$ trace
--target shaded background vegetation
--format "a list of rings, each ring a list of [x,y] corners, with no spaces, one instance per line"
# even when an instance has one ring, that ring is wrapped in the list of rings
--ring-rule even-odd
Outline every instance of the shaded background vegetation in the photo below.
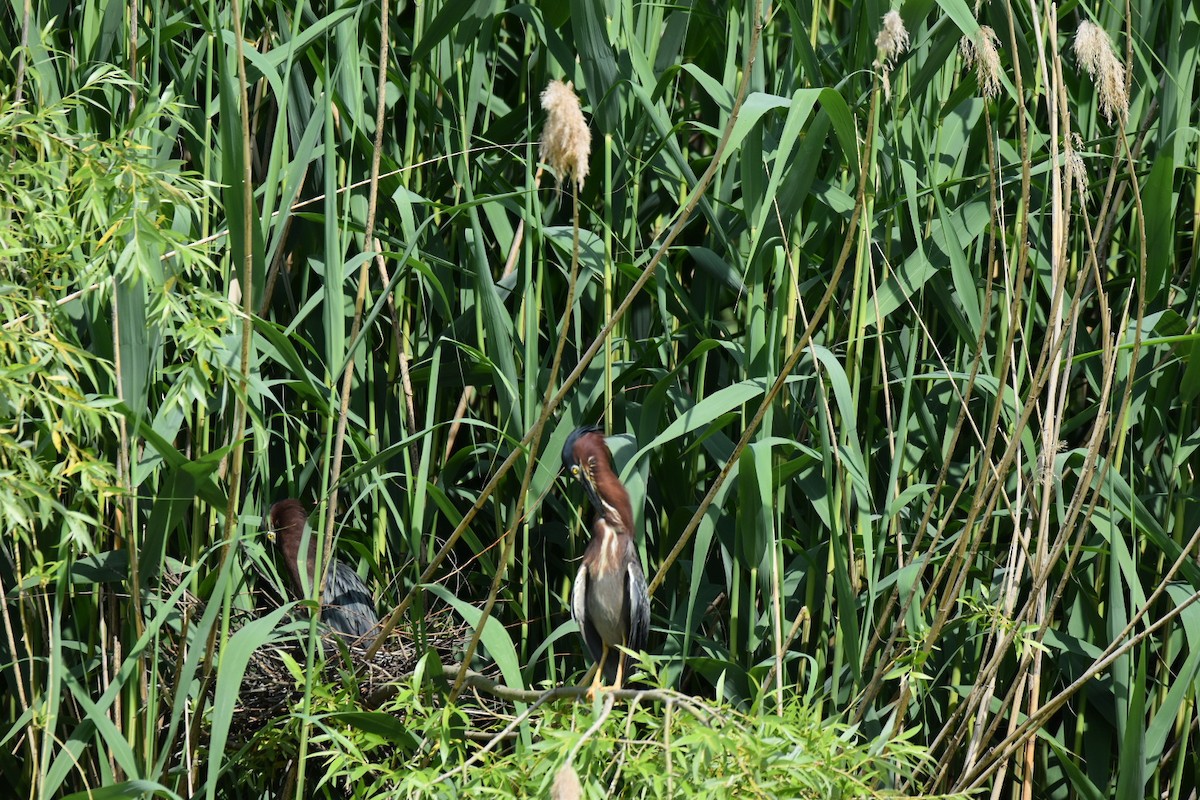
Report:
[[[477,659],[527,689],[578,678],[583,664],[564,602],[585,537],[582,493],[558,478],[560,446],[574,426],[601,421],[634,497],[647,575],[656,577],[649,669],[663,684],[800,728],[839,719],[828,735],[931,756],[921,772],[881,770],[869,787],[939,792],[991,787],[1006,797],[1194,796],[1200,629],[1197,508],[1196,141],[1197,11],[1191,3],[1021,5],[913,0],[899,7],[911,44],[889,61],[876,44],[888,6],[872,2],[744,7],[739,3],[449,2],[392,8],[385,38],[378,4],[91,2],[8,3],[0,13],[0,307],[0,502],[7,524],[2,565],[7,728],[0,770],[34,797],[124,782],[122,790],[255,794],[295,751],[320,753],[306,769],[366,795],[395,784],[360,778],[419,749],[438,753],[430,777],[472,752],[453,715],[408,721],[420,737],[298,714],[258,751],[209,752],[207,735],[228,725],[244,660],[280,618],[241,627],[284,595],[259,529],[267,506],[286,495],[332,506],[339,552],[379,586],[379,605],[417,620],[454,597],[496,618]],[[541,91],[551,78],[574,81],[594,133],[589,176],[578,196],[578,284],[570,291],[575,197],[537,164]],[[1100,25],[1128,72],[1128,110],[1107,111],[1071,43],[1083,22]],[[547,716],[515,746],[538,766],[502,785],[505,791],[544,791],[561,751],[525,747],[589,725],[586,709]],[[310,678],[304,708],[354,707],[348,699]],[[995,74],[963,57],[963,42],[999,44]],[[684,735],[675,766],[723,763]],[[609,785],[611,751],[596,753],[589,793]],[[558,338],[566,336],[562,371],[550,369]],[[543,431],[538,417],[563,386]]]

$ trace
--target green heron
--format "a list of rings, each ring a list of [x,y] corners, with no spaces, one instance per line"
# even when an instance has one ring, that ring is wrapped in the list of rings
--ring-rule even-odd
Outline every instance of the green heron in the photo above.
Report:
[[[326,578],[321,602],[320,619],[332,631],[368,647],[372,642],[374,636],[368,636],[379,624],[371,594],[359,576],[350,566],[335,558]],[[318,536],[307,523],[307,514],[301,502],[295,499],[287,499],[275,503],[270,510],[270,537],[282,553],[296,593],[301,597],[308,597],[310,589],[318,579],[314,578],[317,559]],[[307,548],[302,577],[300,554],[307,538]]]
[[[613,471],[611,453],[599,427],[589,426],[574,430],[565,443],[562,456],[563,464],[588,492],[595,514],[591,526],[591,536],[578,571],[572,593],[571,613],[578,625],[589,653],[598,666],[588,695],[593,698],[603,680],[618,690],[621,686],[626,656],[617,647],[639,650],[644,647],[649,631],[650,614],[647,585],[636,547],[632,508],[628,492]]]

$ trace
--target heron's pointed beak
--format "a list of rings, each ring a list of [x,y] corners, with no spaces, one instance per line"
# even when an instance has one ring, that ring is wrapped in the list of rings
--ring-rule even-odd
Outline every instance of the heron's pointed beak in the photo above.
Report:
[[[585,468],[581,468],[577,477],[585,489],[590,499],[594,509],[599,510],[604,507],[600,497],[597,485],[590,471]]]

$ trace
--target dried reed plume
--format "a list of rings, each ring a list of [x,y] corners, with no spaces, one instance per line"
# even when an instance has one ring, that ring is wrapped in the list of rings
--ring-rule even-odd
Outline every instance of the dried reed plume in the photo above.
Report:
[[[1088,181],[1086,169],[1080,152],[1083,148],[1083,143],[1078,133],[1073,133],[1071,138],[1066,141],[1064,150],[1066,174],[1068,183],[1073,181],[1081,197],[1086,203]]]
[[[1095,82],[1100,109],[1109,125],[1113,125],[1114,117],[1123,122],[1128,115],[1125,68],[1116,55],[1110,39],[1105,31],[1090,21],[1084,21],[1079,25],[1074,44],[1075,53],[1083,67]]]
[[[560,181],[569,176],[574,176],[577,188],[581,189],[588,172],[588,162],[590,151],[591,135],[580,109],[579,100],[570,82],[564,83],[558,80],[552,80],[541,94],[541,105],[548,113],[540,148],[540,159],[551,165],[558,174]]]
[[[1000,74],[1001,70],[998,52],[998,37],[991,26],[980,26],[980,33],[977,40],[967,36],[963,37],[960,42],[960,51],[967,67],[975,66],[978,83],[981,91],[985,97],[993,98],[998,95],[1000,87]]]
[[[909,49],[910,37],[898,12],[893,10],[885,14],[882,21],[882,28],[875,41],[878,51],[876,66],[881,68],[885,94],[890,100],[890,73],[897,58]]]
[[[569,761],[559,769],[551,787],[550,794],[551,800],[579,800],[584,796],[580,780],[576,771]]]

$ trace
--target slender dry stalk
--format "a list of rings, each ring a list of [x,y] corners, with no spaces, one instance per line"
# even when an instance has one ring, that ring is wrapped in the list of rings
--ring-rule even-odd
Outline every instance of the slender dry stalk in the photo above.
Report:
[[[330,494],[324,529],[324,557],[320,563],[328,564],[332,554],[335,520],[345,436],[354,371],[354,359],[353,350],[357,343],[361,329],[371,263],[378,253],[372,251],[369,258],[364,258],[359,269],[354,315],[340,394],[341,402],[333,450],[333,462],[329,479]],[[377,67],[377,98],[375,118],[375,136],[372,151],[367,213],[363,245],[369,249],[376,245],[375,231],[386,106],[388,71],[389,0],[382,0],[380,8],[380,49]],[[325,575],[320,592],[324,592]]]
[[[903,624],[893,625],[885,642],[876,627],[863,657],[870,662],[877,646],[881,649],[875,668],[855,712],[856,722],[864,717],[883,685],[886,674],[895,662],[894,655],[897,644],[906,629]],[[940,524],[931,544],[922,551],[925,536],[949,476],[950,463],[947,459],[940,468],[913,541],[910,560],[916,560],[923,551],[914,585],[918,584],[944,532],[944,526]],[[1020,207],[1027,206],[1031,190],[1031,167],[1025,108],[1023,102],[1023,78],[1019,61],[1014,61],[1013,80],[1015,87],[1018,140],[1022,157]],[[998,181],[991,118],[985,114],[985,122],[988,128],[991,217],[1002,234],[1007,226],[996,186]],[[1015,271],[1017,278],[1008,294],[1010,300],[1007,310],[1009,318],[1016,319],[1022,301],[1028,262],[1028,247],[1019,247],[1015,270],[1003,270],[1005,276]],[[987,333],[985,317],[976,341],[965,393],[964,402],[973,396],[982,365],[983,347]],[[1001,357],[995,374],[1006,375],[1012,360],[1012,344],[1017,334],[1016,326],[1009,326],[1007,335],[999,350]],[[961,405],[948,442],[948,452],[956,448],[965,424],[969,419],[967,405]],[[1005,0],[1006,17],[1008,21],[1010,47],[1016,49],[1017,35],[1015,17],[1010,0]],[[892,588],[880,619],[890,619],[899,598],[899,590]],[[1028,214],[1017,217],[1016,235],[1023,242],[1028,230]],[[898,619],[905,619],[916,596],[915,591],[902,601]],[[988,431],[995,431],[1000,409],[997,403],[989,420]],[[993,440],[990,435],[984,449],[984,459],[990,458]],[[989,236],[989,254],[996,252],[996,235]],[[991,286],[989,282],[986,298],[990,310]],[[999,248],[1000,257],[1007,258],[1006,249]],[[949,507],[957,507],[957,496]],[[965,486],[960,485],[959,495]]]
[[[542,104],[550,111],[543,137],[543,151],[562,174],[572,173],[576,179],[572,196],[573,222],[573,243],[568,292],[559,327],[559,333],[544,393],[542,410],[532,430],[526,466],[513,515],[513,521],[505,533],[502,555],[486,601],[467,648],[460,671],[451,692],[451,697],[456,699],[467,678],[466,666],[472,659],[507,572],[516,540],[516,530],[524,521],[528,490],[534,473],[543,432],[552,410],[550,402],[558,376],[574,310],[580,263],[580,206],[579,195],[587,169],[587,163],[590,153],[590,136],[583,121],[577,98],[568,86],[553,80],[542,95]]]
[[[579,380],[629,309],[683,230],[716,175],[722,153],[728,145],[741,108],[747,95],[752,67],[757,54],[761,31],[762,0],[756,1],[754,30],[734,105],[713,158],[689,195],[672,226],[644,270],[603,328],[593,340],[561,387],[547,405],[551,413]],[[523,449],[531,442],[534,434],[531,430],[512,451],[481,490],[477,498],[404,598],[384,623],[380,638],[366,656],[371,658],[379,644],[396,625],[411,604],[420,585],[429,581],[516,461]]]
[[[857,240],[856,234],[862,215],[874,144],[875,122],[878,106],[878,97],[881,87],[877,85],[873,91],[867,127],[867,135],[861,152],[859,181],[854,208],[848,225],[843,247],[828,283],[828,287],[814,312],[813,321],[805,330],[792,352],[785,361],[773,384],[763,396],[759,406],[722,469],[713,482],[648,587],[648,595],[652,596],[665,579],[670,568],[679,557],[699,526],[710,506],[761,423],[767,411],[772,405],[805,351],[809,348],[817,328],[836,291],[846,264]],[[714,164],[720,160],[714,157]],[[756,26],[756,36],[760,31]]]
[[[313,592],[316,597],[323,596],[326,581],[332,571],[322,566],[331,563],[335,533],[334,529],[345,437],[354,372],[354,350],[357,346],[362,323],[371,264],[377,252],[362,259],[358,274],[354,313],[340,392],[340,405],[333,447],[333,461],[328,479],[329,493],[325,522],[321,539],[324,545],[323,556],[315,566],[321,577],[321,585]],[[363,243],[366,250],[376,246],[375,230],[386,99],[389,19],[390,15],[389,0],[382,0],[380,7],[380,30],[379,57],[376,65],[377,81],[377,100],[375,112],[375,135],[372,152],[367,214]],[[303,795],[306,755],[310,725],[307,717],[301,729],[297,776],[297,793]],[[304,699],[306,715],[310,700],[310,693],[306,688]],[[386,636],[385,631],[375,643],[376,650]],[[308,655],[310,666],[314,651],[310,648]]]

